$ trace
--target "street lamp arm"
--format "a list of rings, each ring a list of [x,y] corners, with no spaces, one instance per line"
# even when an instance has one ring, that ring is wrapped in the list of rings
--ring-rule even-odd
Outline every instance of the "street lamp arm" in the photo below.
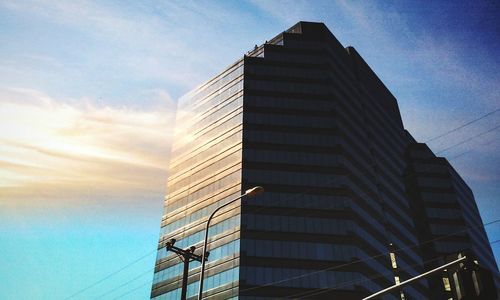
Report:
[[[210,222],[217,212],[231,204],[242,198],[246,196],[251,197],[258,195],[264,192],[264,188],[260,186],[256,186],[256,187],[246,190],[245,193],[226,203],[215,209],[211,214],[208,219],[206,223],[204,240],[201,257],[201,266],[199,284],[198,300],[202,300],[203,286],[204,276],[206,256],[207,249],[208,237]]]
[[[230,201],[215,209],[208,218],[205,230],[206,231],[206,235],[208,234],[208,230],[211,220],[215,215],[218,211],[228,206],[238,200],[246,196],[251,197],[257,196],[258,195],[264,192],[264,188],[260,186],[256,186],[256,187],[249,189],[246,190],[245,193]]]

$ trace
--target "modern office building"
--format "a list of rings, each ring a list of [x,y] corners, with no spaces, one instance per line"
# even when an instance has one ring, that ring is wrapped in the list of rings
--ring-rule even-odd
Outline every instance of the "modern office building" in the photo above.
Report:
[[[241,59],[179,100],[175,137],[173,145],[151,299],[179,299],[183,265],[178,257],[164,248],[168,240],[175,238],[177,247],[201,246],[205,221],[214,209],[239,195],[248,188],[258,185],[265,186],[266,192],[258,197],[245,199],[218,213],[209,232],[209,257],[205,274],[204,297],[208,299],[360,299],[395,283],[424,272],[442,257],[467,250],[475,252],[479,263],[495,277],[498,273],[471,191],[444,158],[438,158],[423,144],[418,144],[404,128],[396,100],[353,47],[344,48],[323,23],[299,22],[291,28],[249,52]],[[448,292],[441,275],[436,279],[422,280],[387,295],[382,299],[448,299],[459,299],[456,292]],[[188,298],[197,295],[199,263],[192,261],[188,279]]]

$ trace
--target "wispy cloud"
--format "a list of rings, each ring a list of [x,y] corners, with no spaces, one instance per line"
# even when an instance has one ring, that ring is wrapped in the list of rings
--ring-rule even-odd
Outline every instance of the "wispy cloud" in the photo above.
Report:
[[[281,22],[290,26],[299,21],[319,21],[317,20],[309,20],[303,18],[313,15],[314,9],[310,1],[306,1],[302,0],[294,1],[293,4],[289,1],[283,0],[270,1],[260,0],[251,0],[250,2],[255,6],[269,15],[281,21]]]
[[[403,14],[392,7],[367,2],[345,1],[336,1],[336,7],[352,23],[350,35],[355,41],[350,41],[367,59],[369,63],[393,92],[398,96],[405,124],[417,137],[424,139],[434,136],[436,132],[443,131],[470,118],[471,113],[478,115],[499,107],[498,94],[500,94],[500,78],[494,70],[499,67],[497,62],[487,61],[489,57],[481,56],[471,60],[470,51],[475,45],[466,45],[451,36],[439,35],[413,28]],[[490,69],[488,71],[482,70],[479,63],[471,65],[471,61],[484,60],[480,63]],[[375,51],[371,48],[376,44]],[[335,24],[337,20],[330,20]]]
[[[0,94],[0,117],[2,121],[0,131],[0,202],[4,206],[16,206],[16,197],[41,197],[59,199],[77,198],[90,193],[97,197],[101,195],[124,195],[128,197],[164,189],[174,111],[172,106],[156,110],[140,110],[123,107],[97,106],[87,100],[81,105],[70,104],[52,98],[38,91],[22,89],[1,89]]]
[[[0,7],[24,18],[34,18],[52,31],[41,30],[44,36],[42,41],[32,41],[38,48],[28,49],[24,48],[19,51],[10,51],[2,61],[0,67],[9,73],[14,73],[20,68],[33,73],[39,67],[41,73],[48,70],[52,73],[52,69],[45,67],[48,61],[59,66],[64,65],[66,69],[57,69],[76,81],[102,79],[110,83],[117,80],[133,82],[154,81],[161,82],[171,90],[186,90],[206,79],[207,69],[215,67],[208,55],[209,51],[204,51],[202,41],[207,42],[207,32],[202,30],[208,25],[199,21],[201,16],[178,3],[159,4],[155,9],[139,3],[127,8],[115,3],[104,4],[92,1],[61,1],[40,0],[36,1],[5,1],[0,3]],[[219,13],[214,10],[204,11],[216,19]],[[38,58],[34,66],[26,62]],[[209,46],[217,46],[216,42],[212,40]],[[202,71],[199,66],[204,66]]]
[[[73,201],[109,198],[143,199],[146,194],[155,193],[154,201],[160,201],[164,191],[171,130],[174,123],[172,115],[174,103],[169,94],[177,96],[205,80],[242,55],[243,51],[232,51],[239,45],[253,43],[238,38],[242,32],[256,32],[252,29],[238,22],[256,18],[244,12],[233,14],[228,7],[209,2],[169,2],[150,4],[83,1],[74,2],[45,0],[11,1],[0,2],[0,11],[21,20],[23,26],[11,21],[0,34],[11,42],[0,48],[0,131],[0,206],[14,206],[24,203],[35,205],[38,198]],[[224,35],[220,35],[221,30],[227,31],[230,22],[238,25]]]

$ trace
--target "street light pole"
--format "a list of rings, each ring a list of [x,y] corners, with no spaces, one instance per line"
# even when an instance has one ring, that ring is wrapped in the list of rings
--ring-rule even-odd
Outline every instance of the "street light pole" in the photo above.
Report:
[[[264,192],[264,188],[260,186],[257,186],[252,188],[245,191],[245,193],[232,200],[221,206],[215,209],[209,217],[206,223],[205,232],[204,242],[201,256],[201,266],[199,284],[198,300],[202,300],[203,286],[205,266],[205,262],[207,257],[207,249],[208,235],[210,223],[211,220],[218,211],[225,207],[246,196],[251,197],[256,196]]]

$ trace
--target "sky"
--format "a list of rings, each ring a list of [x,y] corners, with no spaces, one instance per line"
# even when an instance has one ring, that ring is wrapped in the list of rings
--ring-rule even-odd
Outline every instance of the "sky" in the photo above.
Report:
[[[500,1],[259,1],[19,1],[1,0],[0,6],[0,178],[0,299],[148,299],[159,232],[176,103],[180,96],[222,70],[253,48],[302,20],[324,22],[344,46],[354,46],[398,100],[404,124],[416,139],[423,142],[500,108]],[[432,150],[449,159],[473,190],[484,223],[500,219],[500,173],[499,138],[500,112],[495,112],[481,120],[429,143]],[[491,242],[500,239],[500,222],[486,227]],[[498,262],[500,257],[499,243],[492,246]]]

